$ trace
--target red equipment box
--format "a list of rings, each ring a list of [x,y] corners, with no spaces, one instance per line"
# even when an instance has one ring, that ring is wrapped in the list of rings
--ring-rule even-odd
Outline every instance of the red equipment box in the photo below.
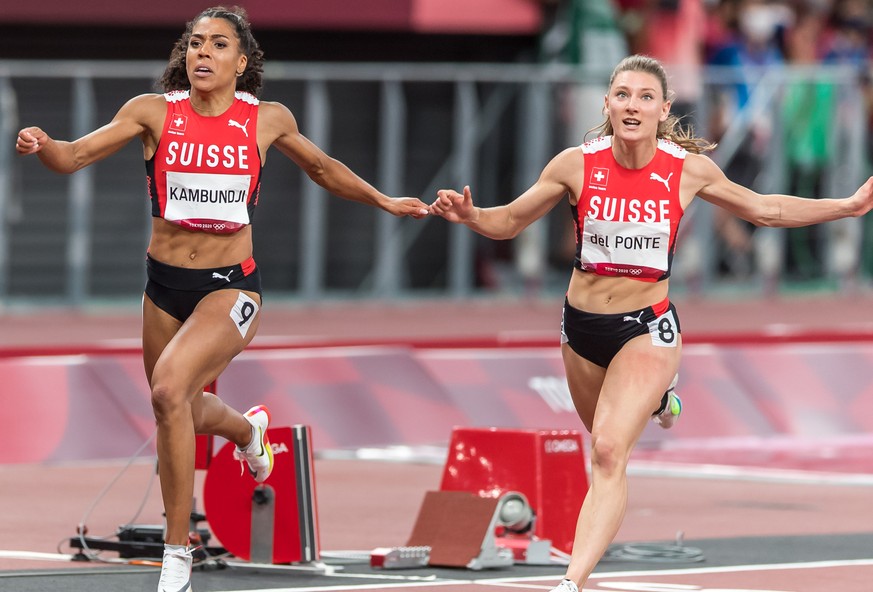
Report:
[[[567,553],[571,552],[578,514],[588,488],[582,437],[580,432],[573,430],[535,430],[460,427],[453,429],[440,489],[446,491],[468,491],[483,497],[499,497],[510,490],[525,494],[536,515],[533,535],[543,539],[550,539],[554,547]]]

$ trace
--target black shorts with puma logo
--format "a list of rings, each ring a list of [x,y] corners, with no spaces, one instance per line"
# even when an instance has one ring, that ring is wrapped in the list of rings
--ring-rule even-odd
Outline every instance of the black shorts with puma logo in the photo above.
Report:
[[[231,266],[207,269],[180,268],[163,263],[147,255],[147,275],[148,279],[145,289],[145,295],[158,307],[183,323],[190,316],[200,301],[208,294],[220,289],[232,289],[250,291],[261,295],[261,279],[259,269],[255,264],[253,259]]]
[[[606,369],[614,357],[628,341],[641,335],[650,334],[654,345],[666,347],[675,347],[678,343],[678,336],[681,332],[675,307],[669,300],[639,310],[614,314],[596,314],[573,308],[565,298],[561,328],[561,343],[567,343],[576,354]]]

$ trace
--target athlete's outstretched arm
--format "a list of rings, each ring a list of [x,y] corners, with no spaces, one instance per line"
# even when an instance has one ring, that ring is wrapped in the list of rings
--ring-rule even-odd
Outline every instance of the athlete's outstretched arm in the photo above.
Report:
[[[278,103],[261,102],[259,118],[259,142],[264,138],[268,145],[274,145],[286,156],[296,163],[313,181],[334,195],[353,201],[378,207],[396,216],[425,217],[429,212],[426,204],[413,197],[390,197],[380,192],[352,171],[341,162],[327,155],[316,145],[300,133],[294,116],[285,106]]]
[[[476,232],[490,238],[500,240],[513,238],[529,225],[549,212],[563,197],[570,189],[569,178],[583,166],[578,147],[567,149],[556,156],[545,167],[536,183],[509,204],[486,208],[474,206],[469,186],[465,187],[462,194],[450,189],[438,190],[437,198],[431,206],[431,211],[452,222],[464,224]]]
[[[873,208],[873,177],[869,178],[853,195],[845,198],[804,198],[791,195],[775,194],[760,194],[729,180],[717,165],[706,156],[689,154],[683,174],[683,182],[693,183],[695,193],[704,199],[758,226],[783,227],[797,227],[811,225],[849,217],[863,216]]]
[[[160,129],[165,111],[165,102],[161,95],[147,94],[130,99],[118,112],[110,123],[74,141],[62,141],[51,138],[45,131],[38,127],[27,127],[19,131],[15,149],[20,155],[36,154],[47,168],[59,173],[73,173],[116,152],[134,138],[141,136],[145,145],[153,143],[151,130]]]

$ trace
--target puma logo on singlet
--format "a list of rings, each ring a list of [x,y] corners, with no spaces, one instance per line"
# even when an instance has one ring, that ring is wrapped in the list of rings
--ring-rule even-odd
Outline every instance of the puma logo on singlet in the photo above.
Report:
[[[250,120],[251,119],[247,119],[244,124],[241,124],[236,121],[232,119],[228,119],[228,126],[239,128],[245,135],[248,139],[248,133],[246,128]]]
[[[650,180],[655,180],[664,184],[669,193],[670,190],[669,181],[673,173],[671,172],[666,179],[662,177],[657,173],[653,172],[650,176]]]
[[[642,325],[642,323],[641,318],[645,311],[641,311],[637,317],[635,317],[627,315],[623,317],[623,321],[627,322],[630,321],[634,321]]]
[[[231,282],[230,277],[233,272],[233,269],[231,269],[226,276],[221,274],[217,272],[213,272],[212,277],[214,279],[225,279],[229,284],[230,280]]]

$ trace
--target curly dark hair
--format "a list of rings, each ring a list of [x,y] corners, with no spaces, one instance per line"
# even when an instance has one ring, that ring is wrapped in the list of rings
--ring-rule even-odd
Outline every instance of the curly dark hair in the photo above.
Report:
[[[222,18],[229,22],[235,29],[242,53],[246,54],[247,60],[245,71],[236,81],[236,90],[247,92],[258,97],[263,84],[263,53],[253,35],[246,10],[237,6],[229,7],[218,6],[204,10],[188,23],[184,33],[177,41],[171,52],[168,64],[163,74],[155,85],[164,92],[179,90],[188,90],[192,87],[186,71],[185,57],[194,25],[203,18]]]

